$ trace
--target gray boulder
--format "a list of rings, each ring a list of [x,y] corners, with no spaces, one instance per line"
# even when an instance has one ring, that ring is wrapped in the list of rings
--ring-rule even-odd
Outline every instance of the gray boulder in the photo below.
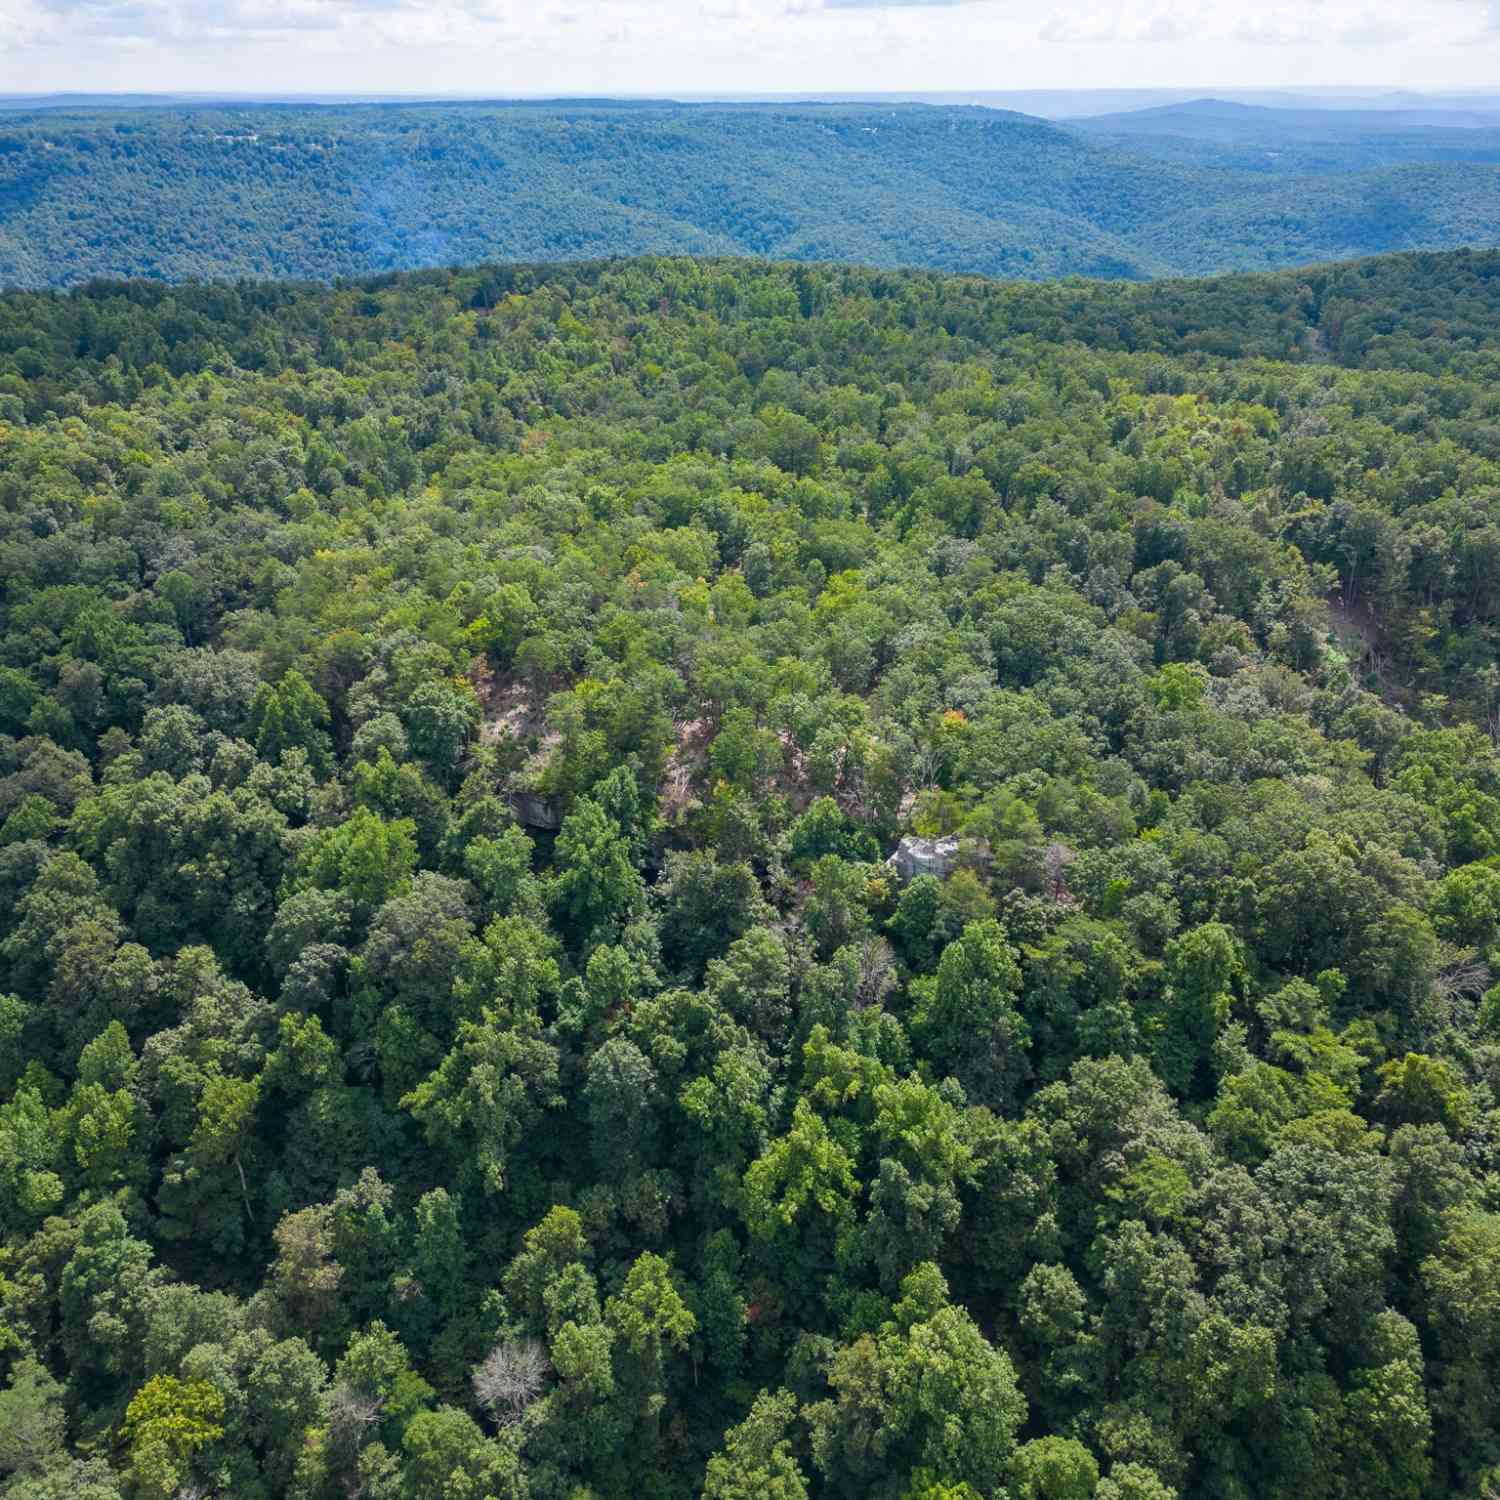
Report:
[[[907,836],[902,838],[890,860],[900,880],[905,883],[921,875],[932,875],[944,880],[957,866],[961,840],[956,836],[938,839],[927,839],[914,836]]]
[[[555,831],[560,829],[562,820],[560,810],[554,801],[531,793],[520,793],[512,796],[512,805],[518,819],[524,826],[541,830]]]

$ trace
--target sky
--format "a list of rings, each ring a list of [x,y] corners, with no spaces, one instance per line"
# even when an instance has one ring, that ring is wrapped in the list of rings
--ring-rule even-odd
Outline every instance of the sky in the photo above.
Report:
[[[1345,85],[1455,91],[1500,85],[1500,0],[1000,0],[0,0],[0,91],[264,91],[531,94],[968,90],[1109,87],[1229,88]]]

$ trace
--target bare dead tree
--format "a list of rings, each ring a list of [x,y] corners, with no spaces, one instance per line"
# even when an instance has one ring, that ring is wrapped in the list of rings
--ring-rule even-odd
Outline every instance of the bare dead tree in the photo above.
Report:
[[[1470,955],[1444,968],[1439,974],[1435,982],[1439,994],[1444,1000],[1459,998],[1471,999],[1483,994],[1490,984],[1492,976],[1489,967],[1483,960]]]
[[[381,1418],[383,1402],[380,1397],[356,1390],[345,1382],[339,1382],[326,1395],[324,1409],[327,1448],[335,1468],[352,1467],[372,1430]]]
[[[869,936],[863,943],[860,954],[860,970],[856,999],[857,1006],[862,1009],[879,1004],[897,982],[895,957],[890,944],[880,936]]]
[[[330,1392],[327,1399],[326,1419],[329,1430],[360,1432],[380,1421],[383,1403],[379,1396],[359,1391],[341,1381]]]
[[[668,761],[661,792],[661,799],[669,820],[679,816],[686,811],[695,800],[692,783],[692,768],[675,754]]]
[[[477,1399],[499,1421],[511,1424],[519,1422],[526,1409],[542,1391],[550,1366],[542,1346],[535,1340],[501,1341],[473,1372],[472,1381]]]

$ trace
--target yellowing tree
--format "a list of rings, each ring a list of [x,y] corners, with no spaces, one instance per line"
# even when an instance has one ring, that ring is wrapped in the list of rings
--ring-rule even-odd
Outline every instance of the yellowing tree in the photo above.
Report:
[[[184,1382],[173,1376],[154,1376],[133,1397],[127,1409],[124,1430],[134,1474],[146,1492],[170,1495],[178,1488],[186,1468],[196,1451],[223,1436],[224,1397],[207,1381]]]

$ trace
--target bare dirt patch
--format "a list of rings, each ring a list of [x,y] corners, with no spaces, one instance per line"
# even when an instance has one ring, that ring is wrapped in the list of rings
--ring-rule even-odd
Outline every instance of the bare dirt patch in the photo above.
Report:
[[[471,662],[468,679],[479,698],[483,715],[480,726],[480,739],[492,744],[508,737],[524,743],[546,737],[545,698],[533,692],[529,684],[517,676],[496,672],[488,660],[481,656]]]

